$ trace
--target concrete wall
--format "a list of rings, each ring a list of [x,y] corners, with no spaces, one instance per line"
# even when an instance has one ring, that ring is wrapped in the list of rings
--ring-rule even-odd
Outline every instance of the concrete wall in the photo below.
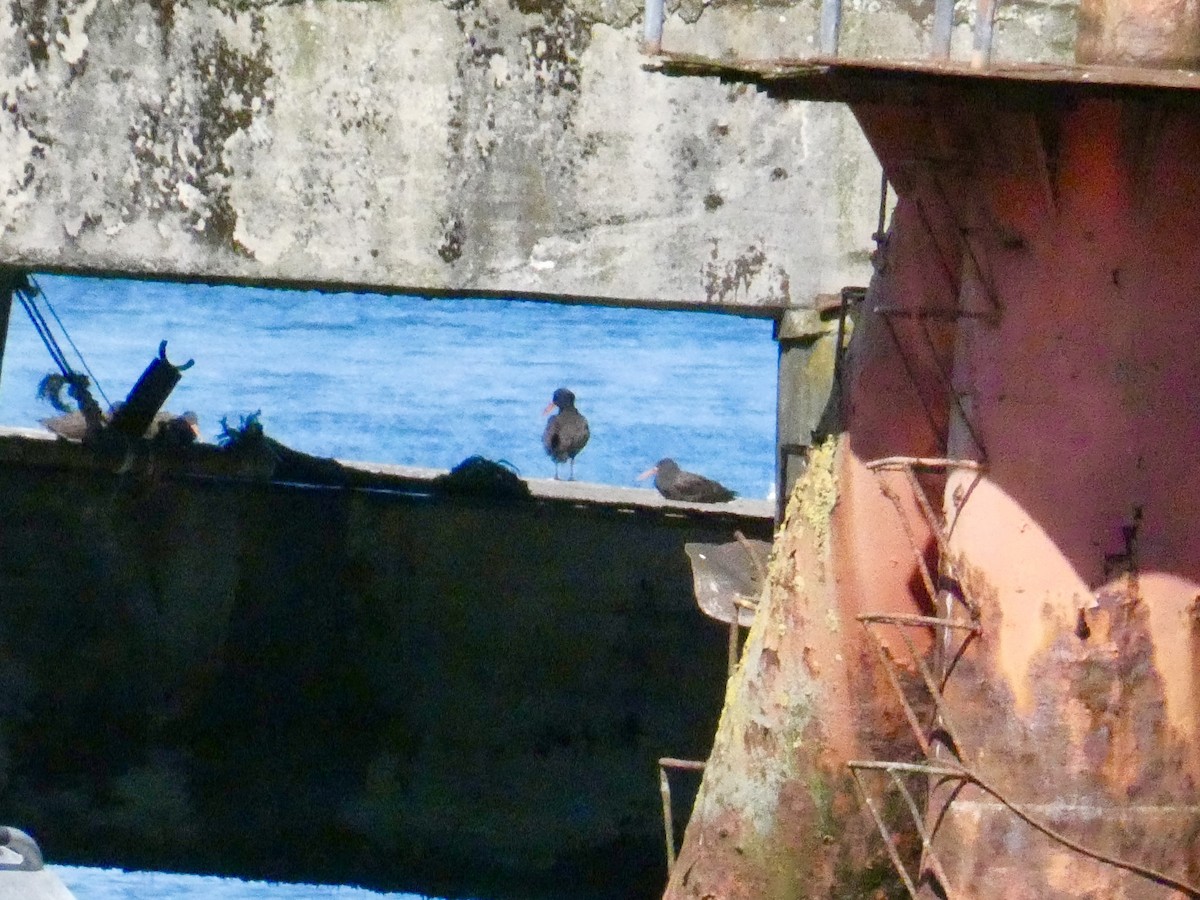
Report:
[[[879,169],[847,112],[836,107],[782,104],[744,87],[642,71],[640,6],[627,0],[479,2],[130,2],[53,0],[43,4],[5,3],[0,10],[0,262],[26,267],[466,293],[545,294],[649,303],[790,305],[863,280],[878,196]]]
[[[0,685],[0,801],[7,815],[37,836],[50,860],[355,883],[488,898],[553,896],[630,898],[658,896],[666,877],[656,759],[707,755],[725,686],[727,630],[697,609],[683,542],[770,537],[771,517],[625,503],[609,506],[543,498],[507,504],[430,495],[428,486],[391,484],[387,491],[240,482],[223,477],[211,458],[185,464],[161,454],[117,469],[123,458],[93,457],[75,444],[0,438]],[[685,822],[695,784],[676,783],[676,821]]]
[[[848,113],[840,107],[776,102],[750,89],[707,79],[674,79],[643,70],[641,7],[635,0],[421,0],[290,2],[49,0],[35,5],[8,0],[0,8],[0,263],[43,269],[455,292],[548,295],[655,303],[806,306],[814,295],[865,282],[879,187],[879,168]],[[810,55],[817,3],[683,1],[669,5],[664,50],[721,58]],[[854,56],[926,54],[931,3],[847,3],[841,50]],[[1000,6],[995,50],[999,57],[1059,61],[1072,58],[1076,0]],[[968,53],[972,4],[964,3],[956,21],[955,55]]]

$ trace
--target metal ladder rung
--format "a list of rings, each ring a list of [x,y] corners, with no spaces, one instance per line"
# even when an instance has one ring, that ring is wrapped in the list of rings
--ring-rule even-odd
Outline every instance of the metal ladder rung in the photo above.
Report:
[[[665,836],[668,874],[674,868],[676,857],[673,816],[671,806],[671,792],[669,779],[667,773],[669,769],[699,772],[704,773],[707,762],[666,757],[658,760],[660,789]]]
[[[875,800],[871,795],[861,776],[862,771],[882,771],[888,775],[892,784],[901,795],[922,844],[922,863],[927,865],[940,884],[945,896],[955,896],[943,867],[933,848],[933,836],[926,824],[916,800],[901,776],[919,774],[927,777],[933,775],[967,780],[968,776],[958,770],[943,767],[888,761],[855,760],[847,762],[855,784],[884,840],[885,851],[913,900],[918,900],[917,882],[921,879],[919,871],[915,880],[906,867],[895,846],[896,842]]]
[[[860,622],[875,624],[885,624],[958,628],[977,633],[981,630],[977,623],[960,621],[941,617],[912,614],[861,614],[855,617]]]
[[[937,603],[940,582],[936,583],[903,508],[901,498],[888,484],[884,477],[884,472],[899,472],[903,474],[918,506],[937,543],[942,560],[950,561],[949,534],[947,523],[938,515],[918,477],[917,470],[944,471],[955,469],[974,472],[977,479],[986,469],[984,464],[973,460],[898,456],[882,458],[866,463],[867,468],[873,472],[879,480],[880,489],[894,505],[911,547],[931,602]],[[979,617],[978,605],[964,594],[961,599],[974,617]]]
[[[981,311],[944,308],[920,308],[916,309],[891,306],[874,306],[873,312],[880,315],[904,318],[953,320],[971,318],[990,320],[996,318],[996,313],[992,311]]]
[[[963,768],[906,762],[879,760],[851,760],[846,763],[852,769],[861,769],[900,772],[906,774],[919,774],[970,780],[970,776]]]
[[[871,641],[890,685],[900,704],[911,731],[926,759],[934,758],[934,734],[940,731],[948,740],[952,750],[956,755],[961,752],[957,729],[944,702],[943,689],[946,678],[935,675],[906,632],[901,629],[899,636],[923,683],[940,723],[940,728],[923,725],[902,684],[899,673],[900,665],[873,626],[883,624],[911,625],[918,624],[915,620],[934,617],[875,615],[858,616]],[[979,633],[979,628],[970,627],[952,657],[956,660],[975,635]],[[959,622],[954,627],[963,627]]]
[[[939,471],[951,469],[959,469],[983,473],[988,469],[985,463],[975,460],[934,457],[918,457],[895,456],[877,459],[866,463],[866,467],[874,472],[885,471],[899,471],[905,469],[920,469],[930,471]]]

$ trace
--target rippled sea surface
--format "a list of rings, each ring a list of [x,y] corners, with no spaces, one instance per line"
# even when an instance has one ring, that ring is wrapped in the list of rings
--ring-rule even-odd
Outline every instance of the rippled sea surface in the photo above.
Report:
[[[257,411],[268,434],[296,449],[340,459],[448,468],[474,453],[507,461],[526,477],[553,477],[554,466],[541,450],[542,411],[556,386],[570,386],[591,426],[592,440],[576,462],[577,479],[633,487],[637,475],[667,455],[753,499],[769,497],[772,483],[777,350],[768,321],[709,314],[560,305],[526,301],[425,299],[42,276],[37,281],[110,402],[122,400],[166,339],[168,359],[177,364],[194,359],[167,403],[172,411],[194,410],[200,417],[203,440],[216,441],[223,416],[232,424]],[[80,900],[353,900],[413,898],[348,887],[280,884],[198,876],[55,865],[53,869]],[[14,305],[0,380],[0,424],[33,426],[56,412],[35,394],[40,378],[54,369],[49,353],[19,303]],[[73,366],[80,364],[49,309],[42,308]]]
[[[749,497],[767,498],[772,484],[777,350],[769,321],[716,314],[561,305],[531,301],[408,298],[43,276],[36,279],[110,401],[122,400],[166,339],[168,359],[177,364],[194,359],[168,401],[168,410],[198,412],[204,440],[215,441],[224,417],[233,425],[257,410],[268,434],[298,450],[348,460],[450,468],[475,453],[513,464],[524,477],[554,477],[554,466],[541,450],[542,412],[556,386],[571,387],[591,425],[592,440],[576,461],[577,480],[636,486],[636,476],[667,455]],[[0,424],[33,426],[56,411],[35,396],[39,378],[53,370],[51,358],[19,303],[14,305],[0,383]],[[58,334],[67,356],[79,367],[73,351]]]
[[[217,900],[422,900],[417,895],[398,893],[380,893],[346,886],[287,884],[192,875],[148,872],[130,872],[118,869],[96,868],[54,865],[51,869],[78,900]]]

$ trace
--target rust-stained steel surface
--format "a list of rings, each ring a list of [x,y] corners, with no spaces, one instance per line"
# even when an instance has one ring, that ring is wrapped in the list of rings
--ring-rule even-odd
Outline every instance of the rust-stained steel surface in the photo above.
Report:
[[[878,667],[876,647],[856,619],[863,614],[903,615],[929,611],[926,590],[910,542],[910,532],[927,554],[935,541],[913,497],[887,498],[867,462],[890,455],[939,456],[949,414],[949,398],[938,389],[937,360],[924,349],[902,365],[900,349],[880,316],[866,316],[855,326],[853,343],[845,362],[847,431],[815,451],[789,503],[784,526],[773,551],[765,595],[759,605],[740,665],[729,684],[726,707],[666,896],[672,898],[720,897],[724,900],[789,900],[804,896],[900,897],[903,891],[873,821],[864,814],[848,761],[863,758],[918,759],[921,751],[888,678],[895,674],[902,688],[911,692],[921,679],[911,658],[894,674]],[[896,268],[879,273],[866,303],[902,303],[907,298],[947,297],[947,280],[938,268]],[[880,796],[880,814],[896,831],[896,853],[913,865],[919,852],[910,816],[896,795]],[[879,637],[897,659],[907,652],[897,626],[881,625]],[[895,325],[904,340],[920,340],[920,324],[906,320]],[[922,656],[931,650],[928,629],[909,635]],[[928,239],[916,230],[896,234],[888,240],[924,244]],[[949,329],[936,325],[935,348],[944,356]],[[922,715],[930,706],[913,691]],[[940,495],[941,476],[928,485]]]
[[[643,67],[673,75],[710,76],[729,81],[753,83],[776,95],[790,98],[852,102],[894,96],[934,87],[958,89],[981,85],[993,90],[1002,85],[1052,87],[1062,91],[1106,92],[1122,88],[1148,88],[1184,91],[1200,90],[1200,71],[1180,68],[1147,68],[1128,65],[1075,65],[998,61],[979,69],[962,60],[914,59],[860,59],[828,57],[729,60],[663,51]]]
[[[945,443],[970,456],[986,445],[986,470],[952,469],[945,484],[944,513],[952,523],[940,562],[959,573],[962,593],[979,604],[979,630],[944,685],[957,756],[944,744],[935,756],[967,767],[977,784],[946,780],[932,793],[927,821],[936,824],[926,878],[936,858],[951,897],[991,898],[1195,896],[1200,876],[1200,807],[1196,806],[1197,748],[1196,610],[1200,589],[1200,532],[1192,502],[1200,486],[1194,455],[1200,375],[1188,361],[1200,326],[1200,260],[1192,241],[1200,223],[1200,123],[1195,104],[1146,92],[1058,101],[1049,89],[1043,103],[1012,106],[978,93],[939,105],[862,103],[853,108],[901,198],[894,235],[909,227],[941,238],[920,244],[893,240],[882,254],[886,268],[940,267],[962,274],[954,302],[965,311],[994,301],[998,316],[958,318],[952,360],[953,390],[962,405],[950,419]]]
[[[1163,68],[1196,68],[1200,63],[1200,9],[1194,4],[1180,3],[1175,0],[1081,0],[1078,15],[1079,22],[1075,53],[1078,62],[1136,65]]]
[[[1144,72],[1139,83],[1084,90],[1083,69],[1071,84],[998,82],[963,73],[895,73],[917,89],[857,97],[851,107],[900,197],[848,353],[844,434],[833,463],[802,478],[774,552],[769,590],[735,679],[667,898],[919,895],[990,899],[1200,897],[1200,719],[1200,521],[1197,517],[1200,369],[1191,364],[1200,327],[1200,98],[1173,74]],[[876,867],[890,844],[898,874],[884,879]]]

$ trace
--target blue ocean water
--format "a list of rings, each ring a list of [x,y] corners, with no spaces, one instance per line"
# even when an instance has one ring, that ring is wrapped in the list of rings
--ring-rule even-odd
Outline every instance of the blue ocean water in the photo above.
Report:
[[[197,411],[204,440],[215,441],[223,416],[232,423],[258,410],[267,433],[296,449],[340,459],[448,468],[474,453],[508,461],[527,477],[553,477],[554,467],[541,448],[542,412],[556,386],[570,386],[591,425],[592,440],[576,462],[577,479],[632,487],[638,474],[668,455],[752,498],[768,498],[773,480],[777,350],[769,322],[722,315],[561,305],[528,301],[426,299],[39,276],[38,283],[111,402],[123,399],[165,338],[168,358],[177,364],[194,359],[168,401],[168,409]],[[201,876],[55,865],[54,870],[79,900],[400,900],[414,895],[377,893],[350,887],[278,884]],[[0,424],[34,426],[56,412],[35,394],[39,380],[55,367],[21,305],[14,305],[0,380]],[[52,317],[55,333],[74,365],[78,364]]]
[[[561,305],[534,301],[409,298],[39,275],[39,284],[110,401],[122,400],[165,340],[172,363],[194,359],[167,403],[175,413],[190,409],[200,416],[203,440],[215,441],[224,416],[233,425],[258,410],[267,434],[298,450],[340,459],[449,469],[472,454],[508,461],[525,477],[554,477],[554,466],[541,449],[542,412],[556,386],[571,387],[591,425],[592,440],[576,461],[576,479],[636,487],[636,476],[667,455],[749,497],[767,498],[773,485],[777,350],[769,321],[716,314]],[[0,380],[0,424],[32,426],[56,412],[35,394],[40,378],[55,368],[20,303],[14,306]],[[73,352],[57,334],[74,365]]]
[[[353,887],[330,885],[290,884],[168,873],[129,871],[116,869],[54,865],[49,867],[78,900],[422,900],[417,895],[400,893],[379,893]]]

